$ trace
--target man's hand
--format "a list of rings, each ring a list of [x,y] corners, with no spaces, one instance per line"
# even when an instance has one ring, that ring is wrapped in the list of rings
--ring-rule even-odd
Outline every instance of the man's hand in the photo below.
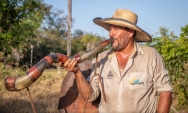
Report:
[[[78,65],[77,66],[77,61],[75,59],[74,57],[74,59],[70,60],[72,59],[68,59],[63,65],[60,61],[59,64],[59,66],[63,67],[67,70],[71,72],[75,72],[74,73],[76,79],[77,87],[81,95],[86,99],[92,95],[93,91],[92,87],[91,86],[87,81],[83,75]]]
[[[169,113],[170,108],[172,101],[172,93],[169,91],[165,91],[167,92],[162,92],[159,96],[159,101],[158,106],[157,113]]]
[[[71,72],[77,73],[79,69],[78,65],[77,64],[77,60],[76,62],[75,58],[71,59],[73,60],[69,59],[63,64],[60,62],[59,61],[59,66],[63,67],[67,70]]]

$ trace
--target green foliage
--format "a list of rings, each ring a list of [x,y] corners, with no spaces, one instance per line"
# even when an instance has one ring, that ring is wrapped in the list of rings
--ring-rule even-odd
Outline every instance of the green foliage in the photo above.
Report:
[[[0,60],[2,61],[6,59],[4,62],[14,61],[16,59],[7,58],[9,54],[11,55],[13,47],[20,51],[23,57],[21,58],[20,65],[29,65],[30,60],[31,56],[31,45],[34,46],[33,53],[33,64],[37,63],[41,59],[52,52],[66,54],[67,48],[66,43],[67,45],[67,16],[63,15],[63,11],[58,9],[53,9],[53,7],[44,3],[43,0],[0,0],[0,50],[4,54],[0,56]],[[88,42],[95,42],[95,44],[100,41],[105,39],[104,38],[94,34],[90,33],[85,33],[77,28],[73,34],[72,42],[71,46],[72,50],[72,55],[78,54],[86,51],[86,46]]]
[[[153,47],[160,53],[163,58],[165,65],[169,72],[171,83],[174,87],[175,86],[173,90],[175,95],[177,95],[179,106],[181,106],[186,103],[187,99],[188,86],[188,76],[187,71],[185,68],[185,64],[187,63],[188,59],[188,25],[185,26],[185,27],[181,29],[183,33],[180,34],[180,37],[175,36],[172,31],[169,35],[169,29],[161,27],[160,26],[159,31],[161,32],[157,33],[161,35],[161,37],[157,37],[153,38],[153,42],[151,43],[146,43],[146,45]]]
[[[81,43],[82,41],[85,45],[90,42],[96,42],[103,41],[101,40],[105,38],[98,36],[100,35],[95,35],[91,33],[86,33],[82,38]]]
[[[67,29],[66,31],[67,23],[67,19],[65,15],[63,15],[63,11],[58,9],[50,9],[50,13],[49,14],[45,16],[45,20],[44,21],[45,25],[43,26],[43,30],[44,30],[46,35],[48,35],[45,37],[50,37],[50,39],[52,35],[52,37],[61,38],[66,38],[67,34]]]
[[[0,70],[0,80],[3,79],[4,80],[8,74],[9,75],[11,72],[11,70],[7,69],[9,70],[6,70],[4,65],[1,65]]]
[[[62,37],[58,37],[56,34],[50,33],[48,33],[52,31],[50,29],[47,31],[42,32],[47,35],[45,37],[41,36],[39,37],[40,43],[38,47],[37,44],[34,44],[33,57],[33,64],[35,64],[45,56],[50,54],[51,52],[65,54],[66,56],[67,52],[67,48],[66,43],[67,45],[67,39]],[[71,41],[72,44],[71,45],[72,56],[85,52],[86,52],[86,45],[81,40],[84,38],[82,37],[86,34],[84,32],[78,29],[77,29],[73,35],[73,37]],[[21,59],[20,65],[29,65],[30,58],[31,54],[30,51],[23,51],[24,56],[28,56]],[[96,43],[101,41],[97,41],[99,40],[106,40],[97,35],[96,37],[100,38],[96,41],[92,41],[94,42]],[[60,31],[56,30],[57,33],[62,31]],[[25,50],[29,50],[29,46],[28,48]],[[107,49],[106,47],[103,51]],[[94,34],[93,37],[95,36]],[[92,34],[91,32],[90,34]]]
[[[33,38],[36,37],[35,34],[36,30],[41,26],[42,21],[43,21],[45,16],[48,12],[49,7],[40,0],[0,0],[0,51],[3,51],[5,54],[5,56],[10,53],[11,53],[12,47],[15,48],[23,48],[33,42]]]

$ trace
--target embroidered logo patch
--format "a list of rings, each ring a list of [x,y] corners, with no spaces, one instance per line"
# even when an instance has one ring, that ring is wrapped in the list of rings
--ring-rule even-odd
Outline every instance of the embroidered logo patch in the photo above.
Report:
[[[108,79],[110,79],[114,76],[113,75],[111,72],[110,70],[107,76]]]
[[[139,85],[144,84],[144,82],[140,82],[140,80],[135,78],[133,78],[132,80],[131,78],[130,85]]]

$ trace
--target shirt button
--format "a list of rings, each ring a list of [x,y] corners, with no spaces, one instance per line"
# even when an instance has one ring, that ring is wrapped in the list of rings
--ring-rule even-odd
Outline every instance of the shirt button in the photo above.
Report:
[[[123,87],[121,85],[118,87]]]
[[[120,107],[120,105],[117,106]]]

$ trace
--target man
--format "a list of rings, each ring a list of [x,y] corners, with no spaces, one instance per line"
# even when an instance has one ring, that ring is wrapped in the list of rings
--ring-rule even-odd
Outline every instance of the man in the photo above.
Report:
[[[165,68],[163,60],[159,53],[153,48],[137,44],[136,42],[147,42],[152,40],[151,36],[136,25],[137,21],[137,15],[129,10],[122,9],[118,9],[112,17],[103,19],[99,18],[94,19],[94,23],[105,28],[105,29],[109,31],[109,37],[113,37],[114,41],[112,44],[112,49],[99,54],[98,59],[97,74],[100,74],[102,81],[106,99],[106,103],[103,96],[101,96],[101,101],[99,107],[99,112],[132,112],[136,113],[143,112],[154,112],[165,113],[169,112],[171,104],[172,98],[171,94],[172,90],[169,80],[168,72]],[[99,77],[94,75],[94,66],[93,67],[90,79],[92,78],[91,87],[82,74],[79,68],[75,59],[71,59],[64,63],[64,67],[69,71],[71,71],[75,73],[76,80],[78,89],[81,95],[87,99],[89,96],[89,101],[94,101],[98,96],[101,91],[101,87],[99,81]],[[96,63],[94,59],[93,65]],[[157,101],[157,97],[159,97],[159,101]]]

